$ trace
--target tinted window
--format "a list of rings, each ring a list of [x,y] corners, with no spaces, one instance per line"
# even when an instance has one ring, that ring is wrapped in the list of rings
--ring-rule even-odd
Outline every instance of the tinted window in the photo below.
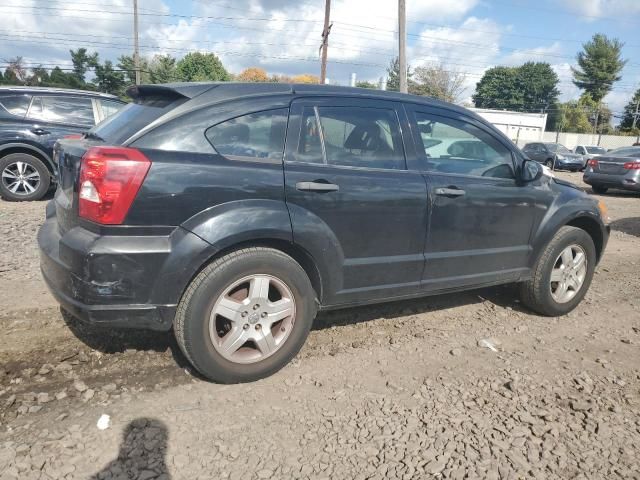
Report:
[[[623,147],[610,151],[608,154],[611,156],[640,156],[640,147]]]
[[[217,152],[230,158],[249,159],[282,159],[288,113],[288,109],[278,109],[241,116],[226,121],[207,129],[205,135]]]
[[[4,110],[13,115],[23,117],[26,113],[32,96],[26,95],[12,95],[10,96],[4,96],[0,97],[0,104]]]
[[[590,154],[605,154],[607,150],[601,147],[596,147],[588,146],[590,147],[586,147],[586,151]]]
[[[405,169],[404,154],[400,134],[398,119],[394,110],[388,109],[353,107],[318,107],[318,113],[322,129],[322,137],[324,141],[326,160],[328,164],[373,168],[396,169]]]
[[[103,115],[103,119],[109,117],[117,112],[124,107],[123,103],[107,100],[101,99],[100,101]]]
[[[420,146],[426,157],[425,169],[437,172],[501,178],[513,178],[513,165],[511,152],[491,135],[470,124],[423,113],[416,112],[415,116],[420,137]]]
[[[320,134],[315,112],[315,108],[307,106],[303,110],[300,135],[296,155],[296,160],[311,163],[324,163]]]
[[[32,107],[29,112],[29,117],[32,118],[49,122],[54,122],[84,125],[94,125],[95,121],[94,119],[92,103],[90,99],[77,97],[54,96],[35,97]]]
[[[571,151],[563,145],[554,143],[547,143],[545,145],[548,150],[552,152],[569,153],[571,153]]]

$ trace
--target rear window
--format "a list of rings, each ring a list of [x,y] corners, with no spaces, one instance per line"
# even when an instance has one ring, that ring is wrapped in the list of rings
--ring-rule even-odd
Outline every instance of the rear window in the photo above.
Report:
[[[31,95],[12,95],[8,96],[0,96],[0,104],[1,108],[10,114],[15,116],[24,117],[28,109],[31,99]]]
[[[150,102],[150,104],[134,103],[127,104],[116,113],[107,118],[90,130],[90,132],[98,136],[106,142],[114,144],[120,144],[145,127],[183,102],[186,99],[181,99],[170,103],[156,102]]]

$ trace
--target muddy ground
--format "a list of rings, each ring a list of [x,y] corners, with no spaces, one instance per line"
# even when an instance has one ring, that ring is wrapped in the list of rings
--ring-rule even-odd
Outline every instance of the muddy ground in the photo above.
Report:
[[[35,233],[44,215],[44,202],[14,203],[0,201],[0,290],[2,297],[0,356],[0,479],[124,478],[346,478],[640,478],[640,196],[619,191],[602,196],[613,220],[612,238],[586,298],[574,312],[563,318],[544,318],[532,314],[518,304],[513,286],[320,314],[304,350],[293,363],[269,379],[247,385],[223,386],[202,381],[189,368],[170,334],[91,329],[62,314],[40,280]],[[110,416],[109,428],[100,431],[95,424],[103,413]],[[492,339],[497,352],[478,346],[481,339]],[[581,185],[580,174],[559,174]]]

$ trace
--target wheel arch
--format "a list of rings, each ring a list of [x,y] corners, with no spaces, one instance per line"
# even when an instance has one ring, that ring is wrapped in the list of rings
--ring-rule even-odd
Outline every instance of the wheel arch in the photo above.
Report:
[[[37,158],[43,162],[53,178],[55,171],[52,159],[42,150],[32,145],[21,143],[7,143],[9,144],[0,145],[0,159],[10,154],[19,153],[31,155]]]
[[[589,216],[584,215],[574,218],[564,225],[579,228],[585,231],[592,239],[596,248],[597,261],[600,261],[605,245],[603,232],[599,223],[593,218]]]

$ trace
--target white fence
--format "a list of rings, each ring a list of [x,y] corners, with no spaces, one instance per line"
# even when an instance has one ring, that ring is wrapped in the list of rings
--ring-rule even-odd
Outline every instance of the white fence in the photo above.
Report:
[[[630,146],[637,142],[640,142],[640,136],[621,136],[611,135],[589,134],[566,133],[556,132],[536,132],[526,131],[520,132],[519,136],[514,135],[512,131],[510,136],[516,145],[522,147],[527,143],[539,141],[559,143],[570,149],[574,149],[578,145],[597,145],[609,149]],[[531,138],[534,136],[538,138]]]

